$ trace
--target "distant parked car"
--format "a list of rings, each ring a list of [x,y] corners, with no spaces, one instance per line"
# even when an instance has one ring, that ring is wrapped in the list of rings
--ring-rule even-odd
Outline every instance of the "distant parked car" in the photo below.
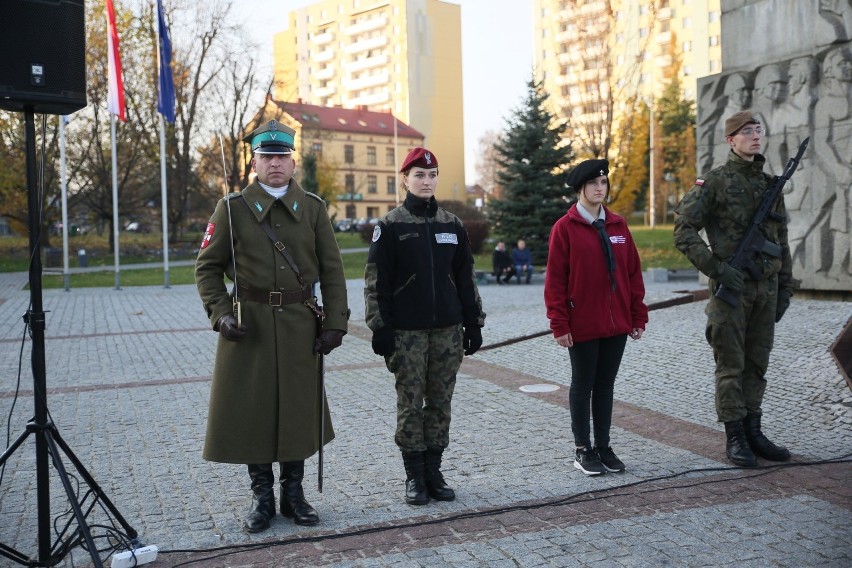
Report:
[[[352,230],[353,219],[345,218],[335,221],[334,227],[337,232],[347,232]]]

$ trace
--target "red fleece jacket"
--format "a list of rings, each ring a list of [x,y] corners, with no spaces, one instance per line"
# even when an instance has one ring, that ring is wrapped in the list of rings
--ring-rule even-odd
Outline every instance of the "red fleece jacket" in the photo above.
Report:
[[[550,236],[544,295],[548,318],[555,338],[571,333],[574,343],[629,333],[634,328],[644,329],[648,319],[648,310],[643,301],[645,292],[640,261],[636,247],[624,219],[607,209],[605,226],[616,263],[615,273],[616,289],[612,289],[598,231],[581,216],[575,203],[553,226]]]

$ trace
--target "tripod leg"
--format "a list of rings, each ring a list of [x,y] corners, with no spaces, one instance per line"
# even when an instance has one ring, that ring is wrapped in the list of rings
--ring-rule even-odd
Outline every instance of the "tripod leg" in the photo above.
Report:
[[[137,531],[131,527],[94,479],[89,473],[60,435],[55,426],[51,425],[50,432],[55,442],[63,451],[68,458],[72,463],[77,471],[97,497],[102,500],[107,509],[112,513],[123,528],[130,539],[133,540],[139,537]]]
[[[2,467],[8,459],[15,451],[26,439],[30,435],[31,431],[28,429],[18,437],[0,456],[0,467]]]
[[[95,568],[103,568],[103,564],[99,556],[86,521],[85,516],[82,511],[76,495],[72,487],[58,451],[57,444],[51,435],[58,434],[55,429],[51,426],[43,431],[44,437],[49,447],[50,454],[53,459],[53,464],[59,474],[59,478],[65,490],[71,507],[77,520],[79,527],[84,539]]]

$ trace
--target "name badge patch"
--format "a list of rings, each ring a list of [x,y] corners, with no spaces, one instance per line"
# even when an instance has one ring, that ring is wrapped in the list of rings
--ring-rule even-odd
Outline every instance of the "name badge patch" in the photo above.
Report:
[[[458,244],[458,236],[454,233],[435,233],[436,242],[439,244]]]
[[[610,241],[614,244],[622,244],[626,243],[626,240],[624,236],[619,235],[609,236]]]

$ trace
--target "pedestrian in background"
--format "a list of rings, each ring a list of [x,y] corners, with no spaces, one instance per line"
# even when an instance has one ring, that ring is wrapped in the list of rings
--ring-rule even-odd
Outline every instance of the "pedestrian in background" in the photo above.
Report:
[[[513,265],[509,254],[506,250],[505,243],[501,241],[497,243],[496,247],[492,254],[492,268],[498,285],[510,283],[512,277],[515,273]]]
[[[544,295],[550,326],[558,345],[568,348],[572,371],[569,398],[572,431],[576,449],[574,466],[588,476],[624,471],[625,466],[610,447],[610,432],[615,381],[628,336],[635,340],[642,338],[649,312],[643,301],[645,291],[638,252],[624,219],[603,206],[609,191],[608,160],[596,159],[583,161],[568,173],[565,183],[577,192],[578,200],[554,225],[550,236]],[[594,434],[593,446],[590,429],[590,408]]]
[[[250,144],[256,180],[239,193],[231,194],[219,201],[207,227],[198,256],[195,273],[198,289],[214,331],[220,332],[211,387],[204,459],[215,462],[247,464],[253,498],[243,526],[250,533],[266,530],[276,513],[272,462],[280,463],[281,513],[301,525],[315,525],[320,520],[314,508],[306,501],[302,486],[305,460],[334,438],[327,405],[318,383],[318,353],[328,354],[341,344],[350,317],[342,261],[324,201],[304,191],[292,177],[295,166],[293,129],[272,120],[243,139]],[[319,280],[325,312],[321,333],[317,333],[316,304],[311,285]],[[225,277],[234,282],[236,290],[227,291]],[[274,244],[273,238],[284,244],[286,255]],[[324,439],[320,441],[320,419],[324,420]],[[235,298],[241,302],[235,311]],[[320,418],[319,408],[326,410]]]
[[[438,181],[438,158],[426,148],[416,147],[407,155],[400,170],[403,184],[408,193],[403,204],[382,217],[374,230],[365,273],[366,323],[373,332],[372,346],[375,353],[384,356],[387,367],[394,375],[397,395],[397,422],[395,441],[401,451],[406,475],[406,503],[423,506],[430,500],[452,501],[456,494],[446,483],[441,470],[442,456],[449,443],[452,396],[463,355],[473,355],[482,344],[481,329],[485,316],[476,284],[473,257],[467,233],[459,218],[439,207],[434,196]]]
[[[765,375],[774,341],[774,329],[788,308],[796,284],[792,275],[792,261],[788,242],[786,210],[782,194],[761,230],[768,242],[759,258],[764,276],[757,280],[728,264],[774,178],[763,171],[766,159],[760,154],[763,130],[751,110],[731,114],[725,121],[725,140],[730,147],[726,163],[699,177],[675,209],[674,243],[696,268],[709,277],[710,298],[705,311],[708,317],[705,336],[713,350],[715,361],[715,403],[718,420],[724,423],[726,432],[726,455],[734,464],[745,467],[756,467],[756,455],[772,461],[786,461],[791,457],[788,450],[771,442],[761,431],[762,402],[766,387]],[[740,300],[734,307],[714,296],[720,284],[738,294]],[[700,234],[702,228],[706,233],[710,248]]]
[[[526,242],[522,239],[517,241],[516,248],[512,250],[512,258],[516,279],[519,285],[521,281],[521,277],[525,277],[525,283],[530,284],[534,268],[533,265],[531,251],[526,246]]]

